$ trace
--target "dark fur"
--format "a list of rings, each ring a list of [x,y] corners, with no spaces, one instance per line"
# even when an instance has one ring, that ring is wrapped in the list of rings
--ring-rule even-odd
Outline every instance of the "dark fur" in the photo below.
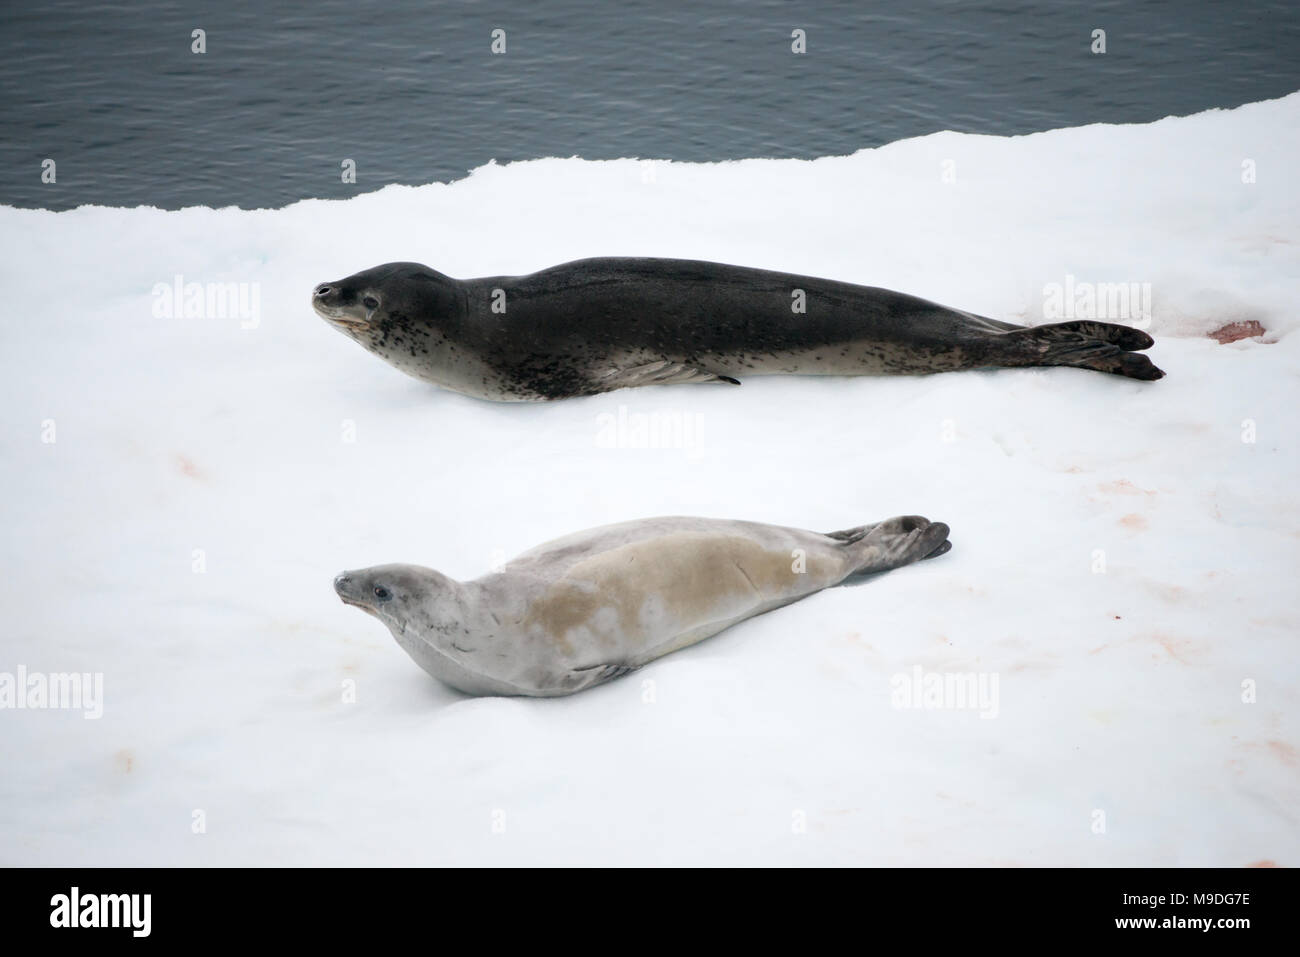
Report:
[[[653,372],[626,376],[613,371],[661,361],[674,364],[664,373],[687,377],[667,381],[732,381],[756,374],[910,374],[999,366],[1075,366],[1141,379],[1159,379],[1164,373],[1133,351],[1151,346],[1151,337],[1130,327],[1088,320],[1028,328],[989,319],[888,290],[816,278],[714,263],[663,259],[603,258],[580,260],[523,276],[456,280],[414,263],[389,263],[328,285],[336,306],[354,304],[372,288],[382,301],[369,328],[344,330],[364,346],[410,374],[480,397],[509,400],[551,399],[591,394],[627,385],[653,384]],[[799,288],[806,294],[806,313],[792,313],[792,292]],[[492,312],[495,289],[505,291],[505,313]]]

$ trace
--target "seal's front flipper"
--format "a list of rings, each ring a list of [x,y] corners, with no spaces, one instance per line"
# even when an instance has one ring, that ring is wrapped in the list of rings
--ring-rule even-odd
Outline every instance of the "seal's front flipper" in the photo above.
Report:
[[[854,567],[850,574],[855,575],[882,572],[946,553],[952,546],[948,541],[949,527],[941,522],[931,522],[922,516],[900,516],[877,524],[843,532],[831,533],[831,537],[843,538],[845,548],[850,549],[854,560]],[[855,532],[865,532],[854,538]]]
[[[564,693],[568,694],[587,689],[622,676],[636,669],[632,667],[623,665],[608,664],[592,666],[570,670],[564,681]]]
[[[693,365],[662,360],[640,365],[613,369],[594,377],[594,381],[605,391],[616,389],[661,384],[719,382],[734,385],[740,384],[737,379]]]
[[[1150,348],[1155,342],[1146,332],[1127,326],[1087,320],[1037,326],[1005,334],[1021,340],[1030,357],[1028,365],[1080,367],[1148,381],[1161,379],[1166,374],[1144,356],[1136,355],[1134,351]]]

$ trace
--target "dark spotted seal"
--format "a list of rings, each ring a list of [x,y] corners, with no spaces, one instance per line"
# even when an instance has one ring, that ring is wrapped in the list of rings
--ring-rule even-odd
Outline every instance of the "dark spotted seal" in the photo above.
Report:
[[[314,288],[312,306],[331,324],[392,365],[421,380],[476,397],[502,401],[535,401],[595,394],[624,387],[687,382],[735,383],[749,375],[855,375],[929,373],[988,367],[1071,366],[1151,381],[1164,375],[1148,358],[1134,353],[1154,344],[1145,331],[1097,321],[1074,321],[1024,328],[884,289],[717,263],[662,259],[598,258],[572,262],[525,276],[456,280],[416,263],[389,263]]]
[[[915,515],[825,534],[751,522],[676,517],[633,521],[579,532],[534,548],[498,570],[470,582],[457,582],[433,570],[411,565],[384,565],[340,574],[333,584],[341,600],[369,612],[386,625],[402,649],[432,676],[470,695],[560,696],[592,687],[715,634],[740,621],[790,603],[859,575],[886,571],[949,551],[948,526]]]

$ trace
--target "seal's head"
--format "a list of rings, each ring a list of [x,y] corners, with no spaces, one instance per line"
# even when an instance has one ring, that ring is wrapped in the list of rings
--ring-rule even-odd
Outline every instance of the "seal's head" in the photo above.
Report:
[[[391,564],[340,573],[334,580],[335,591],[344,603],[355,606],[389,624],[395,620],[409,617],[405,610],[413,603],[423,602],[427,594],[426,581],[430,570],[417,566],[401,564]]]
[[[434,570],[410,564],[389,564],[340,573],[334,580],[335,591],[344,603],[355,606],[379,619],[396,635],[404,635],[409,628],[414,628],[417,634],[427,637],[457,625],[460,617],[459,584]]]
[[[321,283],[312,291],[312,306],[321,317],[365,347],[382,355],[400,340],[412,344],[429,333],[431,325],[457,320],[463,307],[463,298],[455,281],[419,263],[401,262],[380,265],[339,280]]]

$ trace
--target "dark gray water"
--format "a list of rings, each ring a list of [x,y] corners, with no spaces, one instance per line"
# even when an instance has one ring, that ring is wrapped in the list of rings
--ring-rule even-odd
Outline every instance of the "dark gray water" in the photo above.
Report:
[[[1280,96],[1300,88],[1300,22],[1295,2],[996,2],[975,10],[957,2],[794,3],[765,0],[628,4],[577,0],[376,4],[331,0],[287,6],[156,2],[113,5],[56,1],[0,12],[0,203],[61,210],[85,203],[270,207],[309,197],[342,198],[386,185],[451,180],[486,162],[575,155],[593,159],[635,156],[691,161],[840,154],[942,129],[1012,135],[1092,122],[1138,122]],[[346,157],[357,162],[357,183],[341,183],[340,164]],[[791,30],[806,30],[807,53],[791,53]],[[1089,51],[1094,28],[1106,30],[1106,54]],[[193,29],[206,30],[207,53],[191,53]],[[491,53],[492,29],[506,30],[506,53]],[[41,163],[56,161],[57,183],[41,183]]]

